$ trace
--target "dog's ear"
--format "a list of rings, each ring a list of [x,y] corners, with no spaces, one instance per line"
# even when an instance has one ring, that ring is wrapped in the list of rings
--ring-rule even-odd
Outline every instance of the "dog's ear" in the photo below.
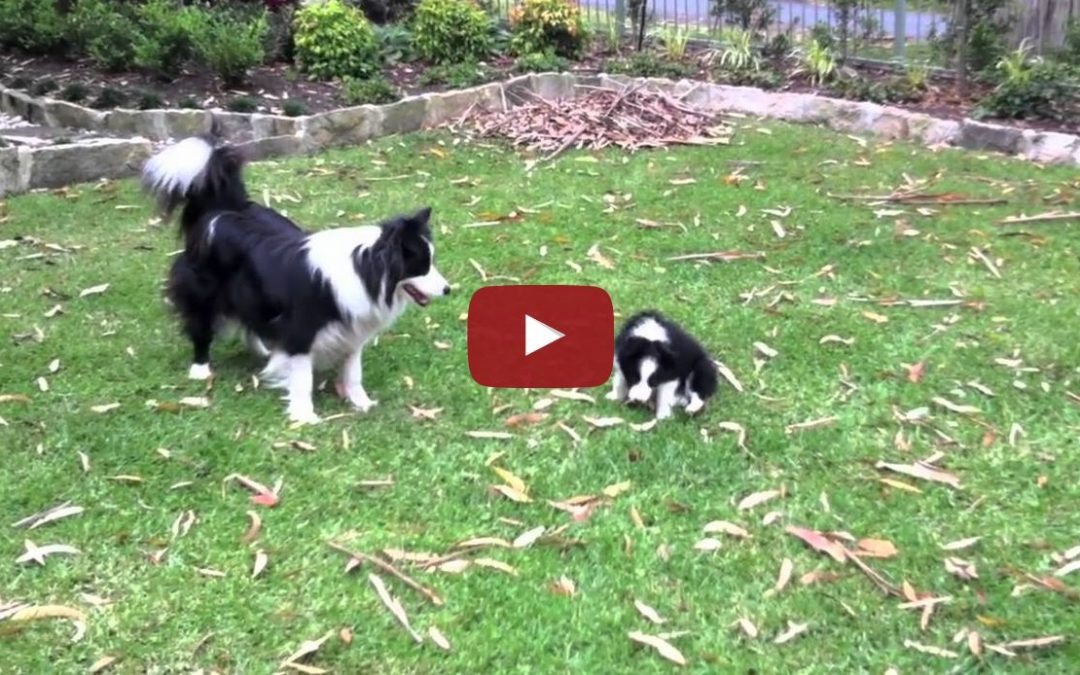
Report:
[[[431,206],[425,206],[412,215],[409,219],[409,221],[419,226],[425,226],[429,223],[432,210]]]

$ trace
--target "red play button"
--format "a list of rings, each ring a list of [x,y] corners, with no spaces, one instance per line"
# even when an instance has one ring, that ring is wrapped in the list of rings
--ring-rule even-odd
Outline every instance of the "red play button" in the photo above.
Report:
[[[607,292],[598,287],[557,285],[485,286],[472,295],[468,315],[467,336],[470,373],[475,381],[482,386],[510,388],[559,388],[592,387],[602,385],[611,374],[614,342],[614,317],[611,299]]]

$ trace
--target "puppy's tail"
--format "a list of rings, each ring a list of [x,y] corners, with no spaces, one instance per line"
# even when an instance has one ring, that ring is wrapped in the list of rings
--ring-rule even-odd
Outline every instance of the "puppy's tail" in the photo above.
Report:
[[[211,211],[244,209],[248,196],[242,173],[244,158],[238,149],[227,145],[216,146],[209,137],[196,136],[185,139],[166,148],[148,160],[143,167],[142,176],[143,185],[155,198],[162,214],[167,220],[178,207],[184,207],[180,225],[188,241],[198,233],[192,230],[206,225],[202,216]]]

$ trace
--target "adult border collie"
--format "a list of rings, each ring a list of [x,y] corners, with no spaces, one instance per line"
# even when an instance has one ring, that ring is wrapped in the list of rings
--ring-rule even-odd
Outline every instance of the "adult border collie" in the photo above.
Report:
[[[171,268],[166,294],[177,311],[195,352],[189,375],[193,380],[210,378],[209,351],[214,335],[227,325],[239,325],[253,351],[269,359],[260,376],[270,386],[286,389],[288,418],[297,422],[317,422],[312,396],[315,369],[342,365],[336,391],[364,413],[377,403],[368,396],[362,384],[361,355],[366,342],[393,323],[411,301],[425,307],[431,298],[450,294],[448,282],[434,267],[435,251],[429,221],[431,208],[385,221],[379,225],[305,232],[285,216],[249,200],[242,173],[245,160],[238,148],[216,144],[212,137],[193,137],[174,144],[148,160],[143,169],[143,184],[156,198],[166,220],[182,205],[179,222],[185,247]]]
[[[714,394],[717,388],[716,368],[709,354],[693,337],[671,320],[653,309],[635,314],[626,321],[616,338],[615,345],[614,374],[612,391],[606,397],[611,400],[647,403],[654,402],[657,420],[671,417],[674,405],[681,405],[689,415],[701,410],[706,400]]]

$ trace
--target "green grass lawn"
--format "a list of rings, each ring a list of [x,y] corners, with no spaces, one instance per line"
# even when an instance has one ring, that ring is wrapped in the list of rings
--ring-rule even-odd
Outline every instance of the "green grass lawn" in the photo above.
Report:
[[[251,190],[312,229],[348,224],[433,204],[441,270],[458,290],[424,310],[413,307],[365,357],[365,386],[380,405],[366,416],[340,416],[315,427],[289,429],[278,393],[251,386],[259,364],[237,344],[216,344],[214,388],[186,380],[190,349],[160,299],[160,284],[178,242],[172,228],[160,226],[131,182],[10,198],[2,215],[0,256],[0,445],[1,449],[0,603],[60,604],[85,613],[86,633],[77,643],[69,620],[0,621],[0,672],[82,672],[106,656],[113,672],[272,672],[306,641],[330,636],[305,664],[342,673],[667,672],[675,667],[627,633],[666,634],[696,672],[1066,672],[1079,661],[1077,573],[1047,581],[1065,562],[1058,555],[1080,543],[1080,346],[1080,235],[1074,222],[998,227],[1000,217],[1067,207],[1080,185],[1076,168],[1042,168],[1002,158],[874,144],[812,128],[739,122],[732,146],[621,154],[573,153],[534,168],[501,147],[432,135],[387,139],[364,148],[250,167]],[[639,432],[649,413],[604,401],[605,388],[587,392],[596,403],[553,397],[546,391],[484,390],[468,377],[464,320],[471,292],[484,284],[512,282],[598,284],[608,289],[621,316],[652,306],[664,310],[698,335],[743,384],[741,394],[728,384],[701,414]],[[427,573],[406,560],[395,565],[446,599],[440,608],[384,572],[378,572],[425,640],[417,645],[379,600],[363,567],[350,571],[329,540],[374,556],[388,548],[443,556],[464,540],[487,536],[509,541],[540,525],[550,533],[524,549],[493,545],[461,555],[511,565],[516,576],[484,562]],[[920,629],[920,610],[903,609],[850,561],[842,565],[786,532],[787,525],[889,541],[898,552],[890,558],[860,558],[894,588],[907,583],[921,596],[949,597]],[[885,205],[837,200],[828,194],[882,194],[919,180],[932,192],[1008,200],[1007,205]],[[960,482],[960,488],[875,468],[878,461],[909,464],[928,457]],[[630,486],[577,519],[550,504],[627,481]],[[50,555],[44,565],[16,563],[25,541],[75,546],[81,555]],[[257,505],[230,474],[283,485],[275,508]],[[86,510],[29,531],[11,524],[64,501]],[[671,256],[714,251],[764,252],[765,258],[713,264],[668,261]],[[533,501],[520,504],[490,491],[502,482],[492,465],[520,477]],[[1059,634],[1066,642],[1002,657],[985,647]],[[542,398],[555,401],[533,425],[506,427],[506,418],[532,410]],[[349,412],[326,390],[314,402],[323,418]],[[716,519],[740,525],[752,538],[703,533]],[[973,564],[978,578],[964,579],[945,567],[949,556]],[[768,489],[784,494],[742,510],[741,500]],[[890,300],[960,300],[945,307],[910,306]],[[584,417],[620,417],[625,424],[594,429]],[[654,626],[634,608],[638,599],[666,620]],[[452,642],[445,653],[426,636],[434,625]],[[209,408],[176,410],[181,398],[202,396]],[[979,663],[963,631],[976,631],[984,646]],[[250,510],[261,518],[261,531],[246,543]],[[474,438],[474,430],[509,432],[511,439]],[[980,536],[972,546],[950,552],[941,545]],[[923,653],[911,643],[952,651],[953,657]],[[807,631],[777,645],[792,622]],[[758,628],[756,640],[739,631],[739,618]],[[791,567],[791,581],[774,593],[783,567]],[[269,564],[253,579],[258,550]],[[951,412],[940,400],[980,411]],[[517,213],[497,226],[468,227]]]

